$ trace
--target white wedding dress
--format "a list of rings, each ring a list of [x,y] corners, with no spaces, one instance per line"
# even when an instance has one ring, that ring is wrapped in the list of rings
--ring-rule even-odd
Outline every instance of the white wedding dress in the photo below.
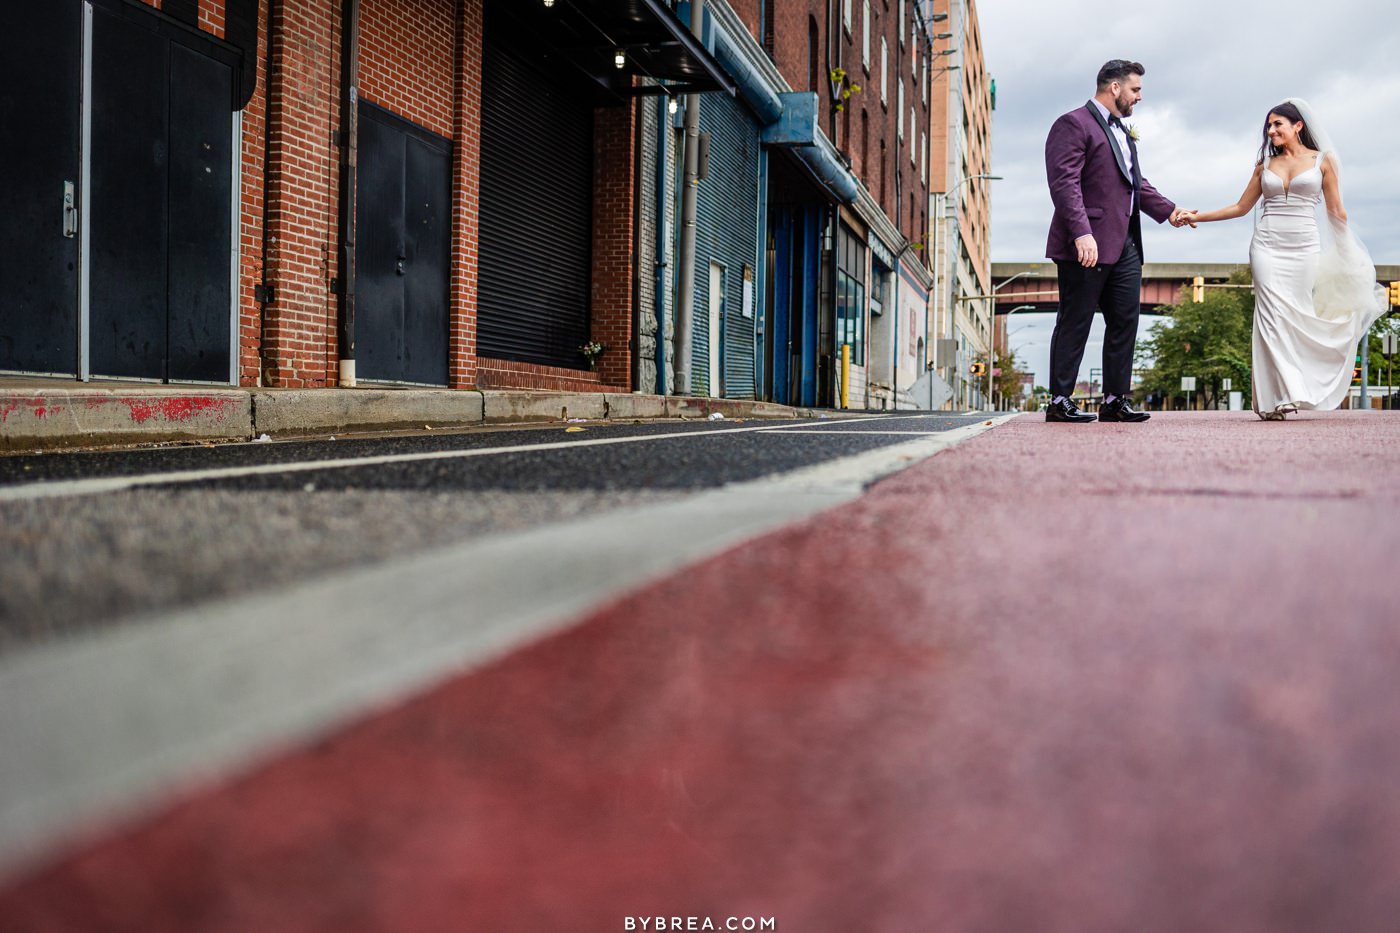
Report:
[[[1343,226],[1334,225],[1337,235],[1323,252],[1316,214],[1323,199],[1321,155],[1318,162],[1292,179],[1288,185],[1265,164],[1261,176],[1263,199],[1250,249],[1255,301],[1252,347],[1252,397],[1254,411],[1264,418],[1278,418],[1295,409],[1336,409],[1348,392],[1358,342],[1385,308],[1375,300],[1375,271],[1363,247]]]

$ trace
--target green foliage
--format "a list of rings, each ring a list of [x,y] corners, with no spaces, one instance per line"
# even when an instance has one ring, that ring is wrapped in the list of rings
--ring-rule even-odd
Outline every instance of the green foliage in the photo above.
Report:
[[[1153,326],[1148,339],[1138,344],[1137,353],[1139,366],[1152,365],[1144,372],[1140,392],[1143,396],[1156,392],[1169,399],[1186,395],[1180,389],[1182,376],[1194,376],[1197,380],[1196,396],[1204,396],[1207,406],[1214,406],[1221,398],[1220,379],[1232,378],[1232,390],[1243,392],[1246,407],[1250,404],[1251,342],[1254,301],[1251,288],[1206,288],[1202,303],[1193,303],[1188,285],[1183,288],[1178,303],[1167,310],[1169,317]],[[1249,285],[1251,281],[1249,270],[1240,270],[1230,277],[1229,285]]]
[[[1400,369],[1400,353],[1395,354],[1393,359],[1388,359],[1382,352],[1383,344],[1382,337],[1386,334],[1400,334],[1400,315],[1392,313],[1382,317],[1372,327],[1369,333],[1369,372],[1368,385],[1383,386],[1387,385],[1392,373]]]
[[[1022,381],[1023,371],[1019,369],[1017,357],[1014,352],[1007,352],[998,348],[995,357],[995,364],[1001,374],[993,377],[993,386],[999,400],[1006,405],[1019,404],[1022,400]]]

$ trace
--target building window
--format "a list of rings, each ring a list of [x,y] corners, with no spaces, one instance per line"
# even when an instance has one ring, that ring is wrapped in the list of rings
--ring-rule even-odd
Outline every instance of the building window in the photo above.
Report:
[[[911,165],[916,165],[916,158],[915,149],[912,143],[917,127],[915,110],[911,105],[909,113],[910,118],[909,123],[909,137],[911,144],[909,151],[910,155]]]
[[[902,140],[904,137],[904,83],[901,77],[899,81],[897,89],[897,137]]]
[[[904,42],[903,33],[903,25],[905,21],[905,0],[899,0],[898,7],[898,18],[896,26],[896,33],[902,46]]]
[[[927,144],[925,134],[921,132],[920,137],[919,156],[921,181],[927,185],[927,167],[926,156]]]
[[[870,177],[869,148],[869,124],[867,111],[862,108],[861,115],[861,160],[860,171],[865,180],[869,183]]]
[[[848,34],[851,30],[852,24],[852,6],[853,0],[843,0],[843,25]]]
[[[888,47],[886,39],[882,36],[880,42],[881,49],[880,66],[880,98],[882,105],[887,105],[888,99]]]
[[[924,104],[928,104],[928,92],[929,88],[928,81],[929,70],[928,68],[927,59],[925,59],[921,67],[921,78],[920,82],[921,88],[921,96]]]
[[[869,73],[871,54],[871,39],[870,30],[871,12],[869,0],[864,0],[862,12],[862,62],[867,74]]]
[[[818,65],[819,33],[817,23],[814,17],[809,17],[808,44],[808,91],[817,92],[819,88],[817,71]]]
[[[838,347],[844,344],[851,345],[851,357],[858,365],[863,358],[865,330],[865,316],[866,244],[859,239],[844,224],[840,226],[837,262],[837,302],[836,343]]]
[[[771,59],[774,55],[775,43],[775,35],[774,8],[776,0],[763,0],[761,11],[762,43],[765,51]]]

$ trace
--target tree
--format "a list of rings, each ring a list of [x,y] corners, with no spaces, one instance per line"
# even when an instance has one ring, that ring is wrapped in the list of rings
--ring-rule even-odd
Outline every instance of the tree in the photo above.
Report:
[[[1018,361],[1014,352],[1009,352],[998,348],[995,357],[995,365],[999,372],[993,379],[993,388],[1003,403],[1008,409],[1022,402],[1023,371],[1018,368]]]
[[[1210,408],[1222,399],[1220,381],[1225,378],[1232,379],[1232,390],[1244,392],[1246,406],[1250,401],[1251,347],[1254,295],[1249,287],[1207,288],[1201,303],[1192,302],[1189,288],[1183,288],[1178,303],[1164,310],[1171,316],[1153,326],[1149,338],[1137,346],[1137,362],[1144,370],[1141,386],[1142,393],[1160,393],[1166,399],[1185,397],[1180,387],[1183,375],[1197,378],[1197,391]],[[1246,268],[1233,274],[1227,283],[1233,286],[1248,286],[1252,280]]]

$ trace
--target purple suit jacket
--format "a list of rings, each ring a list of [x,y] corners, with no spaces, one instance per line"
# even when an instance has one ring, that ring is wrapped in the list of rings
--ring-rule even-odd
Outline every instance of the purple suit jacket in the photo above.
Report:
[[[1054,209],[1047,245],[1047,258],[1060,261],[1077,261],[1076,238],[1092,233],[1097,243],[1100,264],[1112,264],[1120,258],[1127,238],[1132,236],[1141,257],[1142,250],[1139,212],[1133,209],[1133,189],[1138,188],[1138,208],[1160,223],[1167,220],[1176,206],[1143,179],[1135,144],[1130,141],[1134,156],[1134,171],[1131,178],[1107,123],[1092,102],[1059,117],[1050,129],[1045,148],[1047,176]]]

